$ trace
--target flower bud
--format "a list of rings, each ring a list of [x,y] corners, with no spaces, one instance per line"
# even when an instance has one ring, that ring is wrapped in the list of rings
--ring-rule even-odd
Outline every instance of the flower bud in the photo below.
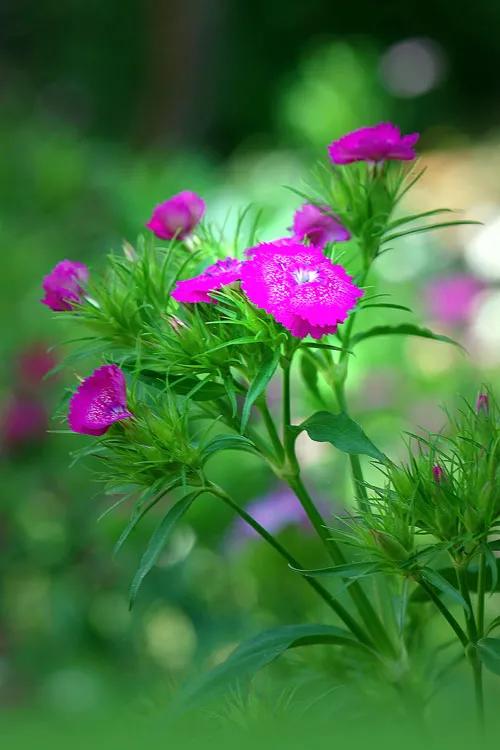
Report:
[[[181,240],[185,239],[194,229],[201,219],[205,211],[205,203],[202,198],[192,191],[183,191],[155,207],[151,218],[146,225],[159,239],[170,240],[176,237]]]
[[[432,466],[432,473],[434,481],[438,484],[441,484],[444,478],[444,471],[443,469],[440,465],[436,464]]]
[[[481,392],[478,396],[476,402],[476,412],[479,414],[483,413],[484,414],[488,414],[489,410],[489,397],[487,393]]]

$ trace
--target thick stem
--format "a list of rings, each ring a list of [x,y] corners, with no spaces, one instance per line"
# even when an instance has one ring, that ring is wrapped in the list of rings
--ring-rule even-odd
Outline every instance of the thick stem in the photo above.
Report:
[[[282,546],[278,540],[274,537],[251,516],[232,499],[223,489],[212,483],[209,483],[210,490],[230,507],[286,560],[292,567],[300,570],[304,567]],[[362,628],[345,608],[319,583],[313,578],[302,575],[303,580],[320,596],[337,615],[357,638],[361,642],[370,646],[371,642]]]

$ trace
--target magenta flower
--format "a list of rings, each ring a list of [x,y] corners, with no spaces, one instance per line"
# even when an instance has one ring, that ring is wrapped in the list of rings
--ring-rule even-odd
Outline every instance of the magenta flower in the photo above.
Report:
[[[53,352],[49,351],[45,345],[41,343],[35,343],[21,351],[17,358],[17,374],[20,385],[30,389],[39,387],[43,383],[44,377],[57,365],[57,358]]]
[[[200,302],[211,303],[216,302],[211,297],[209,293],[229,284],[239,280],[241,277],[242,262],[235,258],[227,256],[224,260],[220,260],[206,268],[204,272],[192,278],[177,282],[171,296],[179,302],[186,303],[196,303]]]
[[[438,484],[439,484],[443,481],[444,477],[444,471],[443,469],[440,465],[436,464],[432,466],[432,473],[434,481]]]
[[[81,303],[83,292],[82,284],[86,283],[88,279],[88,269],[84,264],[68,260],[63,260],[56,265],[49,274],[44,277],[42,285],[45,295],[41,302],[46,305],[54,311],[67,311],[72,309],[75,303]]]
[[[426,305],[431,315],[441,323],[451,325],[462,325],[467,323],[474,310],[478,296],[484,290],[484,285],[477,279],[467,274],[454,274],[431,280],[425,289],[424,296]]]
[[[146,225],[160,239],[169,240],[175,237],[183,240],[191,233],[201,219],[205,211],[205,203],[202,198],[192,191],[182,191],[155,207],[151,218]]]
[[[48,427],[48,415],[44,404],[38,399],[14,395],[7,403],[3,412],[1,422],[1,433],[2,441],[8,450],[15,450],[25,445],[41,440],[46,434]]]
[[[381,123],[374,126],[360,128],[345,135],[329,145],[328,150],[331,161],[335,164],[343,165],[358,161],[364,161],[376,163],[388,160],[413,160],[416,156],[414,147],[419,138],[419,133],[414,133],[407,135],[401,135],[400,129],[391,123]]]
[[[300,209],[295,212],[294,217],[293,228],[294,238],[302,241],[305,239],[309,241],[311,245],[323,249],[326,243],[346,241],[351,237],[350,233],[341,223],[338,219],[328,213],[329,209],[327,205],[319,207],[312,204],[304,204]]]
[[[113,423],[133,417],[132,413],[127,410],[126,397],[126,385],[123,373],[117,365],[104,365],[95,370],[92,374],[82,382],[70,400],[68,417],[69,425],[74,432],[96,436],[104,434]]]
[[[309,335],[318,339],[326,334],[335,332],[338,324],[343,322],[364,292],[353,284],[351,278],[340,265],[335,265],[315,247],[305,247],[295,239],[260,244],[246,251],[250,259],[243,264],[241,272],[242,289],[253,303],[273,316],[296,337],[301,338]]]

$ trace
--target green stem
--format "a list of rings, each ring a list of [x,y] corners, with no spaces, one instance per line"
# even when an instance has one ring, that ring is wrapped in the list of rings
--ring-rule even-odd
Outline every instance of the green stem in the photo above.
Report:
[[[337,542],[332,539],[323,519],[303,483],[300,476],[300,469],[295,452],[295,436],[291,423],[291,403],[290,378],[291,356],[283,370],[283,438],[285,453],[285,470],[281,476],[294,492],[301,503],[313,527],[322,541],[332,560],[337,564],[345,564],[345,558]],[[394,648],[376,612],[371,604],[359,582],[355,581],[348,586],[348,591],[366,627],[375,642],[387,653],[395,654]]]
[[[349,459],[354,486],[355,493],[360,510],[364,512],[371,512],[368,496],[366,489],[359,455],[355,454],[349,454]],[[340,409],[347,414],[348,412],[344,386],[343,382],[339,382],[333,385]]]
[[[485,599],[486,589],[486,557],[484,551],[481,550],[479,560],[478,583],[477,620],[477,625],[478,637],[482,638],[484,634]]]
[[[482,674],[482,665],[477,653],[478,627],[475,618],[467,580],[467,565],[459,564],[456,568],[457,579],[460,591],[466,603],[465,614],[466,625],[469,643],[468,657],[472,668],[473,676],[475,698],[478,723],[481,733],[484,733],[484,698]]]
[[[220,487],[210,482],[209,484],[210,490],[230,507],[285,559],[292,567],[300,570],[304,567],[282,546],[278,540],[274,537],[251,516],[242,508]],[[361,642],[369,646],[371,642],[362,628],[346,609],[315,579],[304,575],[302,575],[303,580],[320,596],[337,615],[357,638]]]
[[[264,396],[257,404],[259,409],[276,454],[279,465],[283,463],[285,456],[285,452],[279,436],[272,416],[270,412]]]

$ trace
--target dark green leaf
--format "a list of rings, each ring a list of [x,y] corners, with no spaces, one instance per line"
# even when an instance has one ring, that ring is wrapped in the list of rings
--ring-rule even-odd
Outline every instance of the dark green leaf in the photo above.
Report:
[[[487,634],[488,634],[500,626],[500,615],[499,615],[492,620],[487,629]]]
[[[468,225],[480,225],[481,222],[470,220],[459,220],[455,221],[445,222],[418,227],[404,231],[393,233],[384,238],[384,243],[390,242],[394,240],[405,236],[432,231],[436,229],[448,228],[448,227]]]
[[[139,567],[135,575],[130,588],[129,597],[129,606],[132,608],[141,585],[145,577],[150,571],[158,559],[172,531],[176,524],[188,510],[193,502],[200,493],[200,489],[186,495],[174,504],[169,510],[155,530],[141,559]]]
[[[423,568],[421,572],[425,580],[444,594],[452,599],[466,610],[469,609],[468,605],[458,590],[444,577],[436,571],[430,568]]]
[[[280,349],[278,347],[271,353],[263,363],[251,383],[248,390],[242,412],[241,426],[240,431],[244,434],[250,415],[251,409],[255,401],[263,392],[277,369],[280,357]]]
[[[461,348],[459,343],[446,336],[434,333],[429,329],[424,328],[411,324],[401,324],[396,326],[386,325],[380,325],[354,335],[349,344],[353,346],[366,339],[378,336],[393,335],[404,335],[420,337],[448,343],[452,344]]]
[[[294,429],[299,433],[305,430],[311,439],[317,442],[329,442],[338,449],[349,454],[360,454],[367,455],[383,463],[387,460],[385,455],[376,447],[363,431],[360,426],[344,413],[335,414],[324,411],[316,413]]]
[[[195,683],[188,686],[180,700],[184,705],[192,703],[207,692],[216,692],[230,687],[239,681],[251,678],[257,671],[273,661],[287,650],[298,646],[320,644],[334,644],[356,646],[362,648],[361,644],[346,630],[333,626],[309,624],[284,626],[266,631],[251,639],[240,644],[236,649],[226,660]]]
[[[480,639],[477,643],[477,649],[481,661],[488,670],[500,676],[500,639],[487,637]]]
[[[353,562],[325,568],[307,570],[303,570],[289,566],[294,571],[309,577],[336,576],[341,577],[345,579],[362,577],[380,572],[383,568],[378,563],[370,562]]]
[[[210,456],[219,451],[226,450],[240,450],[260,455],[253,442],[244,436],[240,435],[220,435],[215,437],[204,447],[203,454],[203,460],[206,461]]]

